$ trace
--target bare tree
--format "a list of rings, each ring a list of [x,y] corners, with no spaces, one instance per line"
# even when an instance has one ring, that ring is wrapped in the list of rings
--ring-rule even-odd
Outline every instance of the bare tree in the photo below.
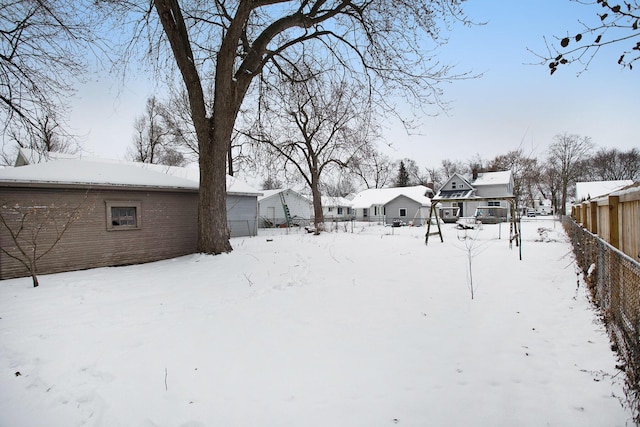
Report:
[[[617,149],[608,149],[602,148],[595,153],[589,160],[589,170],[591,178],[597,180],[640,180],[640,150],[634,148],[626,152],[621,151]]]
[[[346,171],[346,173],[338,175],[336,179],[332,181],[326,180],[322,183],[322,193],[327,196],[334,197],[345,197],[350,194],[354,194],[358,192],[358,189],[355,184],[352,178],[351,174]]]
[[[475,294],[478,287],[477,280],[474,285],[473,276],[473,262],[474,258],[486,249],[486,243],[484,244],[479,243],[479,234],[482,229],[481,224],[477,224],[473,229],[465,228],[458,228],[457,235],[458,241],[462,242],[463,247],[458,248],[466,252],[467,262],[466,270],[467,272],[467,284],[472,300],[475,298]]]
[[[559,213],[560,197],[562,184],[561,183],[560,174],[557,163],[552,162],[545,162],[541,169],[539,180],[537,186],[538,191],[541,193],[543,198],[551,200],[554,213],[555,214]]]
[[[556,42],[559,46],[547,43],[547,54],[536,54],[549,68],[552,75],[560,65],[565,65],[577,62],[582,65],[581,72],[587,69],[592,60],[601,49],[613,46],[621,47],[621,53],[617,60],[618,64],[631,70],[634,64],[640,57],[640,31],[638,31],[640,23],[640,6],[637,0],[628,0],[621,2],[611,2],[607,0],[596,0],[595,3],[582,0],[572,0],[588,7],[594,7],[593,14],[593,23],[580,21],[581,29],[561,37],[556,37]]]
[[[389,185],[393,182],[394,172],[393,161],[386,155],[378,151],[372,146],[368,146],[356,153],[350,164],[349,169],[352,173],[362,180],[366,188],[382,188]]]
[[[441,169],[442,173],[447,179],[456,173],[463,175],[467,174],[470,170],[463,162],[459,161],[453,161],[449,159],[444,159],[441,163]]]
[[[514,195],[516,198],[516,203],[525,202],[528,206],[533,206],[541,171],[536,158],[525,155],[522,148],[511,151],[506,154],[497,156],[493,160],[489,162],[488,171],[500,171],[511,170],[514,182]]]
[[[63,126],[58,122],[54,113],[51,113],[44,116],[34,118],[31,128],[26,128],[20,124],[13,123],[5,130],[4,139],[7,143],[2,152],[2,163],[9,165],[15,161],[18,149],[22,148],[30,150],[30,154],[35,158],[31,159],[36,162],[48,157],[50,153],[63,153],[74,154],[78,152],[81,148],[80,144],[75,136],[69,134]]]
[[[134,123],[135,134],[132,144],[128,151],[128,155],[131,160],[144,163],[150,163],[161,164],[171,166],[183,166],[186,162],[185,157],[180,150],[180,141],[176,142],[174,138],[174,133],[167,122],[167,118],[172,116],[164,104],[153,96],[147,99],[145,113],[141,116],[137,117]]]
[[[268,176],[263,182],[262,185],[262,189],[265,190],[270,190],[281,189],[282,187],[282,182],[276,178],[272,176]]]
[[[3,228],[8,235],[10,243],[1,245],[0,249],[5,255],[20,262],[30,273],[34,287],[39,286],[38,276],[38,262],[55,248],[75,221],[92,210],[94,205],[87,204],[87,194],[82,202],[76,206],[52,203],[48,205],[40,205],[35,202],[22,202],[0,201],[0,232]]]
[[[0,3],[0,120],[2,124],[3,152],[8,153],[10,143],[17,142],[27,145],[32,138],[43,141],[42,135],[37,135],[42,129],[55,130],[59,134],[65,134],[59,129],[65,112],[66,97],[73,92],[72,84],[80,79],[85,69],[83,50],[89,45],[96,46],[92,30],[96,25],[90,10],[84,2],[58,2],[46,0],[15,0]],[[13,137],[5,138],[9,129]]]
[[[426,170],[429,177],[429,181],[433,184],[434,188],[433,189],[436,193],[442,186],[447,178],[442,171],[442,170],[434,167],[428,168],[427,166]]]
[[[586,175],[587,160],[594,146],[590,138],[577,135],[564,133],[555,136],[554,141],[549,148],[547,157],[548,171],[552,171],[556,173],[559,184],[560,200],[560,206],[557,206],[557,200],[554,202],[558,213],[565,214],[566,205],[568,198],[569,187]]]
[[[247,136],[253,141],[261,145],[267,144],[270,152],[283,161],[285,171],[290,165],[311,191],[314,211],[314,224],[317,230],[322,230],[324,222],[320,189],[323,177],[333,169],[342,169],[347,167],[355,153],[365,149],[370,145],[370,130],[374,128],[370,106],[361,86],[342,80],[334,80],[312,70],[308,70],[300,74],[297,70],[292,73],[294,79],[290,81],[282,81],[279,89],[273,89],[269,102],[269,111]],[[295,67],[299,70],[305,69],[305,65],[301,64]]]
[[[420,168],[415,160],[408,158],[403,159],[403,160],[409,179],[409,185],[425,185],[425,186],[429,183],[430,179],[428,172],[425,167],[424,173]]]
[[[215,254],[232,250],[225,218],[226,182],[227,161],[236,119],[254,78],[261,75],[261,82],[272,83],[271,77],[287,71],[284,65],[297,63],[303,52],[314,52],[325,68],[345,68],[352,78],[366,83],[369,87],[368,92],[376,96],[382,107],[392,107],[391,93],[405,94],[415,107],[440,103],[439,82],[456,77],[448,67],[431,60],[435,45],[446,43],[440,31],[456,22],[465,21],[459,0],[436,0],[428,2],[401,2],[394,0],[346,0],[329,2],[325,0],[213,0],[203,8],[201,2],[180,2],[176,0],[154,0],[153,4],[188,94],[191,115],[197,137],[200,169],[199,228],[198,251]],[[150,57],[163,57],[152,27],[149,32],[153,42]],[[213,86],[213,100],[206,99],[203,82]]]

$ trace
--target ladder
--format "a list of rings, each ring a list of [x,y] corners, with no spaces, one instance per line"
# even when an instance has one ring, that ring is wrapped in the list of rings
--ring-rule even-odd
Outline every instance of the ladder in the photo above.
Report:
[[[286,203],[285,197],[284,195],[284,191],[279,193],[281,202],[283,209],[285,217],[287,227],[291,227],[292,223],[292,220],[288,206]]]
[[[429,216],[427,224],[427,231],[425,237],[425,244],[428,246],[429,236],[434,235],[439,235],[441,242],[443,242],[443,238],[440,226],[438,213],[437,212],[437,202],[432,202],[430,209]],[[437,226],[438,232],[431,232],[431,225],[432,219],[435,219]]]

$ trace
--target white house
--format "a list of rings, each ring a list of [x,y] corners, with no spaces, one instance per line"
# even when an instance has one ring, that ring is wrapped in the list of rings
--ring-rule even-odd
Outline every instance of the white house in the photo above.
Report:
[[[469,180],[461,175],[456,173],[450,177],[432,200],[439,203],[438,215],[446,222],[456,222],[459,218],[474,216],[484,222],[506,221],[509,215],[511,201],[515,201],[513,190],[514,185],[512,173],[508,171],[478,173],[475,179]]]
[[[285,226],[294,224],[297,225],[305,225],[309,224],[312,213],[312,207],[309,199],[291,189],[276,189],[274,190],[262,190],[263,195],[258,197],[259,227],[263,228]]]
[[[428,216],[431,203],[430,197],[433,197],[433,190],[425,186],[419,185],[418,186],[375,189],[368,189],[358,193],[352,201],[352,206],[356,221],[373,221],[388,224],[392,224],[394,219],[414,225],[422,225]]]
[[[343,221],[353,219],[352,201],[342,197],[322,196],[322,204],[324,220],[327,221]]]

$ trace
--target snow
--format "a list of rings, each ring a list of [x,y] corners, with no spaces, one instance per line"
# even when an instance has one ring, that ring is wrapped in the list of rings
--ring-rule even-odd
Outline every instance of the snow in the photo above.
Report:
[[[478,232],[471,260],[475,297],[472,301],[467,280],[468,259],[463,232],[444,224],[444,244],[434,237],[424,245],[425,227],[385,227],[361,223],[317,236],[299,230],[271,229],[256,237],[232,239],[233,253],[216,256],[193,255],[149,264],[40,276],[40,288],[32,288],[29,278],[0,281],[0,426],[364,426],[617,426],[630,425],[631,412],[621,406],[623,378],[603,327],[574,266],[571,249],[559,223],[547,218],[523,219],[522,262],[518,258],[518,247],[508,248],[508,225],[484,225]]]
[[[163,188],[177,188],[199,190],[199,169],[195,167],[179,167],[120,160],[85,157],[72,158],[71,156],[58,153],[50,153],[49,157],[40,159],[38,163],[15,167],[7,168],[0,170],[0,182],[25,183],[38,183],[84,185],[106,185]],[[257,195],[262,194],[240,179],[226,175],[227,194],[250,195]],[[23,158],[31,158],[27,154],[23,153]]]
[[[576,183],[576,191],[575,200],[580,201],[588,199],[593,199],[605,195],[633,184],[633,180],[613,180],[611,181],[580,182]]]
[[[198,189],[198,182],[126,164],[111,163],[72,159],[58,159],[51,161],[11,168],[7,168],[0,171],[0,182],[29,183],[44,183],[90,185],[138,186],[147,187]]]
[[[511,183],[511,170],[506,171],[490,172],[479,173],[477,179],[473,181],[473,186],[476,187],[486,185],[503,185]]]

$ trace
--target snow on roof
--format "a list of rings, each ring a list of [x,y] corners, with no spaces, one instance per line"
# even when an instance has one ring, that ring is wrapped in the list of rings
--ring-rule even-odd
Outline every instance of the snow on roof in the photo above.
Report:
[[[492,185],[509,184],[511,180],[511,170],[506,171],[490,172],[479,173],[477,179],[472,182],[472,184],[474,187],[486,185]]]
[[[51,152],[47,152],[41,153],[35,150],[26,148],[19,148],[17,157],[15,162],[15,166],[22,166],[32,164],[47,162],[52,160],[69,159],[76,159],[82,157],[82,153],[71,154],[67,153]]]
[[[368,189],[358,193],[352,201],[352,208],[357,209],[368,208],[375,205],[384,205],[396,198],[402,195],[407,197],[419,203],[423,206],[430,206],[431,200],[424,195],[430,190],[427,186],[417,185],[419,186],[407,187],[402,187],[378,189]]]
[[[601,196],[606,195],[612,192],[633,184],[633,180],[614,180],[610,181],[581,182],[576,183],[576,191],[575,200],[580,201]]]
[[[322,207],[348,207],[352,206],[352,201],[349,200],[343,197],[326,196],[322,196]]]
[[[198,182],[129,165],[88,161],[80,161],[73,159],[59,159],[59,160],[4,169],[0,171],[0,182],[25,183],[72,184],[81,185],[103,185],[177,188],[198,190]]]
[[[289,188],[284,189],[261,190],[261,196],[258,197],[258,201],[261,201],[268,198],[283,192],[290,192],[298,196],[307,200],[308,200],[307,197]]]
[[[259,202],[260,201],[273,196],[280,193],[284,191],[286,191],[286,189],[273,189],[269,190],[263,190],[261,191],[262,195],[258,197]]]
[[[195,167],[179,167],[128,161],[82,157],[69,157],[55,153],[47,157],[39,158],[39,163],[10,168],[0,171],[0,181],[11,182],[102,185],[135,186],[165,188],[199,189],[199,169]],[[255,195],[262,194],[240,179],[226,175],[227,194],[235,194]],[[32,150],[26,150],[19,155],[33,156]]]

